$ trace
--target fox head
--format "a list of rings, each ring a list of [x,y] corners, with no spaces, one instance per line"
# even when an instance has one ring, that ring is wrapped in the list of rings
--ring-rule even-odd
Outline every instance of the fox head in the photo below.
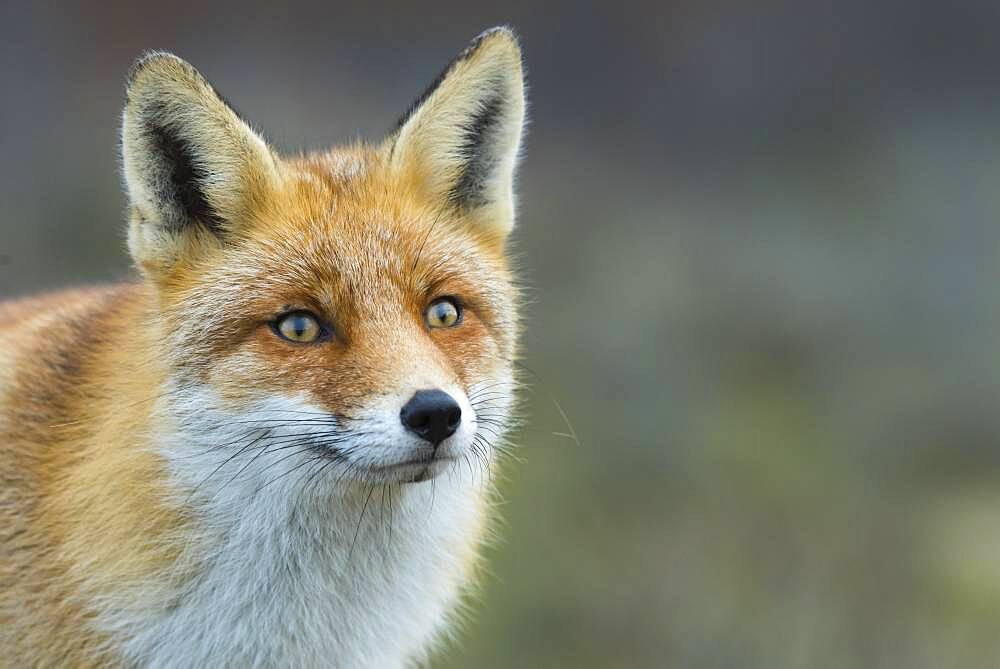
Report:
[[[514,34],[502,27],[482,34],[454,59],[383,141],[294,158],[280,157],[189,63],[167,53],[153,53],[138,61],[129,77],[122,129],[123,172],[130,208],[129,249],[152,298],[150,320],[166,376],[163,409],[186,436],[172,451],[179,461],[192,455],[183,451],[208,445],[217,463],[233,458],[230,475],[252,477],[264,469],[252,463],[287,459],[268,477],[299,466],[303,475],[328,467],[346,481],[407,482],[431,478],[472,457],[484,458],[510,415],[518,305],[504,246],[514,223],[513,184],[525,109],[520,50]]]

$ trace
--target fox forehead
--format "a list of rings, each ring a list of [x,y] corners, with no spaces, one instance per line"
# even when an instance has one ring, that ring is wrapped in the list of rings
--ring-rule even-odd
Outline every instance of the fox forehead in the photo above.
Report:
[[[360,311],[427,297],[429,293],[449,289],[461,291],[491,311],[506,308],[509,276],[507,256],[494,240],[481,236],[445,203],[429,201],[371,160],[366,163],[355,158],[349,173],[337,169],[343,155],[335,150],[321,159],[313,158],[289,164],[281,185],[256,204],[237,238],[200,262],[178,264],[172,280],[164,283],[164,292],[186,303],[192,298],[192,290],[228,293],[226,300],[287,300],[290,308],[300,299],[330,307],[351,304]]]

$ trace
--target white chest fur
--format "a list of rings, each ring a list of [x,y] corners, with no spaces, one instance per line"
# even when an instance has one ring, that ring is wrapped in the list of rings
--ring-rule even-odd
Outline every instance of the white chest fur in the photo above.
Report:
[[[449,482],[446,475],[441,481],[409,485],[394,493],[391,512],[379,489],[367,501],[326,510],[327,519],[322,519],[323,509],[253,508],[220,539],[215,553],[177,607],[129,642],[130,655],[155,666],[397,666],[421,651],[439,629],[459,592],[463,544],[474,530],[476,512],[460,489],[465,482]]]

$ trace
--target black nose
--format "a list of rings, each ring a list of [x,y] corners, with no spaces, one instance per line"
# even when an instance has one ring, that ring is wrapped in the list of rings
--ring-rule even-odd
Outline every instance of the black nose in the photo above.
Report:
[[[461,408],[450,395],[440,390],[420,390],[402,408],[400,415],[404,427],[436,446],[455,432],[461,421]]]

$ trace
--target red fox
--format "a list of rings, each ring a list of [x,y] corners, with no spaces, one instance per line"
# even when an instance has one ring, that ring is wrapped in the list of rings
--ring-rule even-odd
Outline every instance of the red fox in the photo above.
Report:
[[[491,509],[490,469],[512,417],[519,301],[505,244],[515,220],[513,184],[526,112],[520,47],[509,28],[497,28],[481,34],[451,63],[384,140],[293,158],[280,157],[189,63],[165,52],[149,53],[129,74],[121,134],[122,165],[129,208],[128,247],[139,273],[136,282],[0,304],[0,655],[6,666],[398,666],[422,662],[448,628],[472,574]]]

